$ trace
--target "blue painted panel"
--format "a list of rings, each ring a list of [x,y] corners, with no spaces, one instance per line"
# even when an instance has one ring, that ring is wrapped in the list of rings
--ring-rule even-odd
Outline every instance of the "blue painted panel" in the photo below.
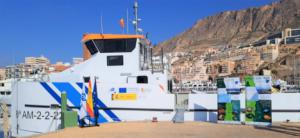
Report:
[[[126,93],[127,91],[127,89],[125,88],[119,88],[119,93]]]

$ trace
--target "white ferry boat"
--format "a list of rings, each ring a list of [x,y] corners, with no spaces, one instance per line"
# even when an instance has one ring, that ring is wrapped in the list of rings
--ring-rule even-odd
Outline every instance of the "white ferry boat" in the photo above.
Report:
[[[52,122],[59,122],[59,111],[51,109],[51,105],[60,104],[60,96],[62,92],[67,92],[68,105],[76,111],[80,105],[80,100],[83,76],[92,76],[97,77],[98,99],[97,103],[100,108],[100,116],[98,122],[103,123],[108,122],[150,120],[154,117],[164,121],[170,121],[174,115],[174,95],[170,93],[170,82],[168,86],[167,70],[156,71],[151,67],[150,48],[147,44],[145,38],[141,35],[124,35],[102,34],[84,34],[82,42],[87,48],[92,56],[91,58],[80,64],[74,66],[60,73],[50,74],[47,78],[48,81],[16,81],[13,86],[13,93],[12,108],[13,112],[12,121],[12,129],[13,135],[21,136],[47,132],[59,129],[59,125]]]

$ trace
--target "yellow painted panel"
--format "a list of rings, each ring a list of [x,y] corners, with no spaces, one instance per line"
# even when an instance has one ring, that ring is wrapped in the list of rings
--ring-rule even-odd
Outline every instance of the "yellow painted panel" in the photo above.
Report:
[[[112,94],[112,100],[137,100],[137,94],[135,93],[119,93],[115,94]]]

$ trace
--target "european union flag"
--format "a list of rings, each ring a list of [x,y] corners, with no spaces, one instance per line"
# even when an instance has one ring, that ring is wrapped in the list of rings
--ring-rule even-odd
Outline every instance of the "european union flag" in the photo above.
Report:
[[[97,82],[96,77],[94,83],[94,88],[92,94],[93,98],[93,102],[94,106],[93,105],[94,109],[95,123],[96,126],[98,124],[99,112],[99,108],[97,102],[98,95],[97,92],[98,94],[97,89]]]
[[[119,88],[119,93],[126,93],[127,91],[127,89],[125,88]]]

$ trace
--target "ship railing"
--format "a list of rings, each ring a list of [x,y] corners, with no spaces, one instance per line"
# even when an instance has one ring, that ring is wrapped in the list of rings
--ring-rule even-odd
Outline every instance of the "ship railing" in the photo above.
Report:
[[[152,73],[159,73],[159,72],[163,73],[165,72],[165,68],[164,55],[163,49],[161,47],[160,55],[156,57],[156,59],[154,58],[153,53],[153,48],[150,48],[150,68]]]
[[[213,87],[209,87],[197,88],[181,87],[176,87],[171,90],[175,93],[199,93],[212,94],[216,94],[217,92],[217,88]]]
[[[282,88],[280,92],[283,93],[300,93],[300,86],[298,85],[287,85],[283,87]]]

